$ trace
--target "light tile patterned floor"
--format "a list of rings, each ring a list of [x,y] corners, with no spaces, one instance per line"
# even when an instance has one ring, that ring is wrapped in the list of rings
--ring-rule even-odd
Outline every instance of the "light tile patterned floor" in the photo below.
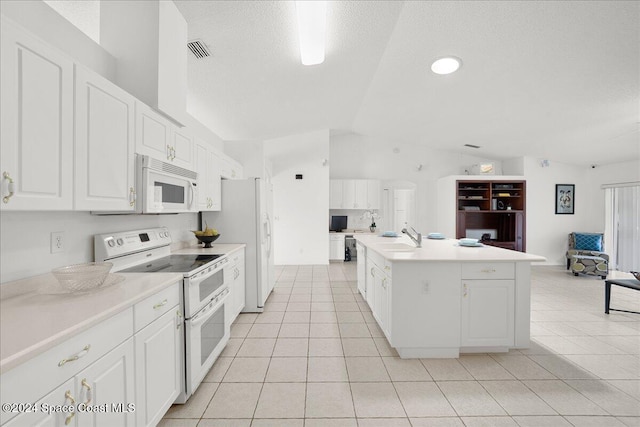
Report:
[[[199,427],[260,426],[289,427],[502,426],[640,426],[640,315],[617,312],[603,313],[603,282],[596,277],[574,277],[560,267],[534,267],[532,275],[532,341],[529,349],[500,354],[463,355],[458,359],[401,360],[388,344],[355,286],[355,263],[338,263],[327,266],[289,266],[277,268],[277,284],[262,314],[241,314],[233,326],[231,340],[197,392],[185,405],[174,405],[160,423],[161,427]],[[640,293],[614,287],[611,307],[640,311]]]

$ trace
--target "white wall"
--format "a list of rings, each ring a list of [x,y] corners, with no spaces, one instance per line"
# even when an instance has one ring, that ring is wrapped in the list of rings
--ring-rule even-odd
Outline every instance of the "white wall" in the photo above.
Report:
[[[234,159],[242,164],[245,177],[257,177],[264,178],[265,159],[264,152],[264,146],[262,141],[224,141],[224,152]]]
[[[596,232],[605,232],[605,205],[604,192],[601,188],[602,184],[618,182],[640,181],[640,162],[633,161],[592,168],[588,166],[579,166],[551,161],[547,167],[543,167],[540,159],[524,157],[503,162],[503,168],[511,173],[523,173],[527,183],[527,252],[541,255],[547,258],[546,264],[561,265],[566,264],[567,235],[573,231]],[[555,184],[575,184],[575,213],[571,215],[555,215]]]
[[[328,264],[328,240],[329,186],[329,165],[323,166],[322,161],[329,158],[329,130],[321,130],[302,134],[264,141],[264,154],[272,163],[272,177],[274,201],[274,262],[279,265],[298,264]],[[295,174],[303,174],[303,180],[295,180]]]
[[[114,232],[161,226],[168,227],[175,242],[187,241],[195,244],[197,241],[189,230],[197,229],[197,213],[169,215],[125,215],[97,216],[84,212],[3,212],[0,216],[0,228],[2,232],[0,243],[0,283],[45,273],[54,268],[72,264],[94,261],[93,235]],[[50,232],[64,231],[65,252],[50,254]]]
[[[457,153],[450,151],[442,151],[354,134],[343,134],[331,137],[331,155],[330,159],[331,179],[379,179],[385,181],[408,181],[416,184],[417,222],[413,226],[424,234],[435,231],[437,212],[437,206],[435,202],[437,195],[436,180],[443,176],[463,174],[471,165],[491,161],[495,163],[498,171],[501,172],[501,162],[475,156],[466,153]],[[394,154],[393,148],[398,148],[399,152]],[[418,165],[422,165],[422,169],[418,172]],[[380,224],[384,224],[384,217]]]

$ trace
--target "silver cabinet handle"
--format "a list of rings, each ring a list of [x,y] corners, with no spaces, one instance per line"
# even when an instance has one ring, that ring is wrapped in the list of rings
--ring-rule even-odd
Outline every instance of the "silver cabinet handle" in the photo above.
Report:
[[[65,393],[65,399],[69,401],[71,405],[75,406],[76,401],[71,394],[71,390],[67,390]],[[65,419],[65,425],[69,425],[74,417],[76,412],[72,411]]]
[[[495,269],[491,268],[484,268],[486,269],[482,269],[481,272],[486,273],[495,273],[496,271]]]
[[[375,277],[374,268],[372,267],[370,271],[372,277]]]
[[[386,278],[383,278],[382,283],[382,288],[386,289]]]
[[[468,293],[468,288],[466,282],[463,286],[463,296],[466,297],[467,297]]]
[[[61,360],[58,364],[59,367],[61,367],[66,364],[66,363],[75,361],[85,356],[89,351],[91,346],[90,345],[86,345],[81,351],[74,355],[68,358],[64,359]]]
[[[165,299],[163,301],[154,305],[153,308],[154,310],[162,307],[168,303],[168,301],[169,300]]]
[[[172,160],[171,157],[171,151],[172,147],[168,144],[167,145],[166,150],[167,148],[166,155],[167,160]]]
[[[86,378],[83,378],[81,382],[81,385],[82,387],[87,389],[87,398],[84,404],[87,405],[92,401],[92,389],[88,382],[87,382]]]
[[[3,171],[3,179],[7,180],[8,182],[8,195],[4,196],[2,200],[5,204],[9,202],[9,201],[14,194],[15,192],[15,184],[13,179],[11,178],[9,173],[5,171],[4,173]]]

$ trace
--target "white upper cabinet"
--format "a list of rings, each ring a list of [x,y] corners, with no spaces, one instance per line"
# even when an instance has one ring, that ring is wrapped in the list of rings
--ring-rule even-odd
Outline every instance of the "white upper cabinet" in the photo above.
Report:
[[[193,153],[193,138],[186,128],[178,128],[172,124],[167,119],[144,104],[140,102],[136,102],[136,152],[140,154],[147,155],[163,161],[190,170],[194,170]]]
[[[172,133],[171,137],[172,141],[172,147],[173,153],[171,162],[181,167],[192,170],[194,169],[193,148],[194,146],[192,137],[187,128],[179,128],[172,125],[171,127]]]
[[[330,198],[329,209],[343,209],[343,180],[330,180]]]
[[[380,205],[380,181],[376,180],[352,179],[346,179],[342,180],[330,180],[330,209],[379,209]]]
[[[135,101],[133,97],[98,74],[76,65],[75,81],[76,85],[75,124],[76,129],[75,152],[75,197],[74,206],[76,210],[125,211],[133,211],[135,203],[134,112]]]
[[[219,211],[221,208],[221,192],[220,174],[218,168],[217,155],[209,144],[202,140],[196,137],[195,140],[195,159],[196,171],[198,174],[198,211]]]
[[[226,155],[220,152],[219,159],[219,167],[222,178],[231,179],[243,179],[243,169],[242,165],[238,162]]]
[[[136,102],[136,152],[140,154],[147,155],[167,162],[171,161],[173,155],[171,138],[171,130],[169,121],[141,102]]]
[[[367,204],[366,209],[380,209],[380,196],[381,186],[380,181],[376,180],[367,180]]]
[[[2,185],[1,210],[71,210],[73,205],[73,65],[69,58],[2,17],[1,26],[1,65],[2,69],[0,87],[1,96],[0,127],[0,177]]]

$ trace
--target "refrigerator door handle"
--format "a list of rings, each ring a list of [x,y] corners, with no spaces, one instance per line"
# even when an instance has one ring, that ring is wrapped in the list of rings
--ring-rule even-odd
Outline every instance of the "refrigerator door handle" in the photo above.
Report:
[[[271,252],[271,237],[272,239],[271,232],[271,222],[270,218],[268,214],[266,214],[266,220],[265,224],[266,228],[267,248],[267,257],[270,258]]]

